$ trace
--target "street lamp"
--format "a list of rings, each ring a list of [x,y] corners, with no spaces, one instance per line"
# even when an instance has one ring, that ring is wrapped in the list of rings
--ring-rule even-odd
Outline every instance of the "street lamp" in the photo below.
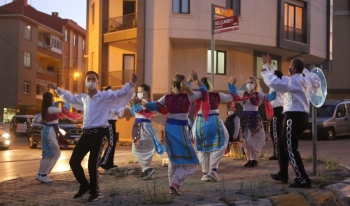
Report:
[[[74,78],[74,92],[77,92],[77,77],[81,74],[78,72],[74,72],[73,76]]]

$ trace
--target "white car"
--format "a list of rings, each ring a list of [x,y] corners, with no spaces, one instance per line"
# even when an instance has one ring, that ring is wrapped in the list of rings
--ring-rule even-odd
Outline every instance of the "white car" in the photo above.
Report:
[[[33,119],[33,115],[16,115],[14,116],[13,116],[11,121],[10,124],[10,132],[14,133],[12,134],[25,133],[23,134],[28,134],[29,129],[31,122],[32,124]]]
[[[3,125],[3,123],[0,123],[0,149],[8,149],[10,147],[11,141],[10,134],[5,131]]]

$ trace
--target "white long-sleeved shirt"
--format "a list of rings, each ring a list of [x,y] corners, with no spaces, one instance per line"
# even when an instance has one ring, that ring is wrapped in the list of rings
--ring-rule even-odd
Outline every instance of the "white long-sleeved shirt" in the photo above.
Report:
[[[320,81],[319,77],[315,74],[311,73],[305,68],[303,72],[305,76],[305,78],[301,73],[297,73],[289,77],[283,76],[281,80],[275,75],[267,71],[262,71],[261,74],[266,85],[273,89],[277,92],[283,92],[283,113],[295,111],[309,113],[309,99],[308,94],[310,89],[316,88],[320,87]]]
[[[48,108],[48,112],[49,114],[60,113],[62,112],[62,108],[59,108],[51,106],[51,107]],[[57,124],[59,123],[59,119],[54,120],[46,123],[49,124]]]
[[[87,94],[77,94],[73,95],[68,91],[57,88],[56,93],[62,98],[64,102],[69,103],[75,108],[79,110],[84,110],[84,115],[82,128],[85,129],[101,127],[107,128],[108,124],[108,120],[110,109],[116,108],[123,107],[129,102],[133,95],[133,89],[134,83],[130,82],[126,84],[119,90],[98,91],[92,98]]]
[[[108,120],[118,120],[119,117],[123,117],[125,108],[125,105],[124,107],[111,109],[110,110],[108,118]]]
[[[283,94],[280,92],[276,92],[276,99],[271,101],[270,102],[273,108],[280,107],[284,106],[283,105]],[[266,65],[268,64],[264,64],[263,67],[265,69],[273,74],[275,73],[273,72],[277,70],[277,68],[276,67],[272,65],[268,66]],[[274,91],[270,86],[269,90],[269,94],[270,93]]]

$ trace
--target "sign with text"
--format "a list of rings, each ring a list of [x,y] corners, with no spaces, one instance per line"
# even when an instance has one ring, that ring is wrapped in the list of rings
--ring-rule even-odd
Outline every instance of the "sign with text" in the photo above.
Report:
[[[214,34],[220,33],[237,30],[239,29],[238,22],[239,22],[238,17],[239,16],[230,16],[232,17],[223,18],[214,20]]]
[[[223,18],[230,17],[234,16],[234,11],[231,9],[215,5],[214,6],[214,19],[218,19]]]

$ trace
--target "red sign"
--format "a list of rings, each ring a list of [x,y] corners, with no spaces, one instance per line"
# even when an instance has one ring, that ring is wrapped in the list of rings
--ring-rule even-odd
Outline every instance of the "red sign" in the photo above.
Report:
[[[238,22],[238,16],[233,16],[231,17],[223,18],[214,20],[214,34],[231,31],[237,30],[239,29]]]

